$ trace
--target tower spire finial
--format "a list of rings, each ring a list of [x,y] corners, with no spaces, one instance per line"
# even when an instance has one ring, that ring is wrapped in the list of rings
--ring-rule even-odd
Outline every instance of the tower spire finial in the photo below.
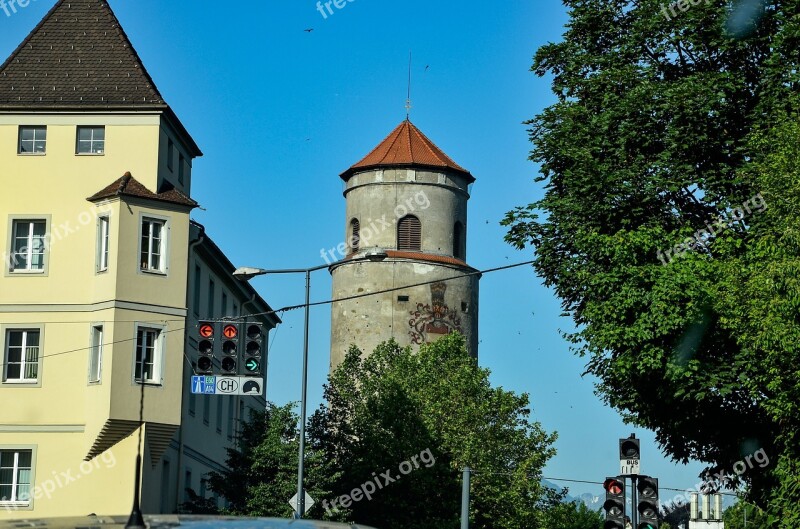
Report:
[[[408,82],[408,91],[407,95],[406,106],[405,105],[407,115],[406,116],[406,120],[408,121],[410,117],[410,111],[412,107],[411,100],[411,94],[412,72],[412,53],[410,50],[409,55]]]

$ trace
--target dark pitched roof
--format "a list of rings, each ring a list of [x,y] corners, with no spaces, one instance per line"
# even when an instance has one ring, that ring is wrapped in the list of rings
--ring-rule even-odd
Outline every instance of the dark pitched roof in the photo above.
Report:
[[[383,167],[408,167],[415,166],[426,168],[447,169],[462,174],[471,182],[476,180],[467,170],[457,164],[430,140],[414,125],[408,120],[406,120],[396,128],[374,149],[363,159],[341,174],[341,178],[346,181],[356,172]]]
[[[39,107],[43,106],[62,107],[140,108],[145,107],[166,108],[166,104],[107,2],[99,0],[59,0],[44,18],[4,63],[0,67],[0,108]]]
[[[130,172],[126,172],[124,175],[102,190],[87,199],[92,202],[117,196],[123,196],[134,197],[176,204],[193,208],[199,204],[178,190],[171,186],[162,190],[158,193],[152,192],[131,176]]]

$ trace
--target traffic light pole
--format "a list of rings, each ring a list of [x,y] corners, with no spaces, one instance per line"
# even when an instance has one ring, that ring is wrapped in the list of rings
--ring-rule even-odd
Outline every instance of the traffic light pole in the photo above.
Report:
[[[304,312],[305,310],[304,337],[302,379],[301,410],[300,429],[298,471],[297,498],[297,519],[302,518],[305,511],[304,471],[305,441],[306,417],[307,381],[308,361],[309,327],[310,299],[310,276],[311,270],[306,270],[305,303]]]
[[[632,475],[631,478],[632,487],[631,488],[632,499],[631,518],[631,522],[633,529],[638,529],[638,500],[637,479],[637,475]]]

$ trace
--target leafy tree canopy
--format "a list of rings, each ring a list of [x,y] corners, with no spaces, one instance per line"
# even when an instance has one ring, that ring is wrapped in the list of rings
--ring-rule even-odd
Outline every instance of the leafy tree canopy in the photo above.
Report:
[[[369,501],[361,500],[352,504],[352,521],[389,529],[458,528],[459,522],[462,468],[469,467],[475,470],[472,476],[471,528],[547,528],[548,509],[557,504],[562,495],[541,484],[541,470],[554,452],[555,435],[547,434],[537,422],[531,422],[528,397],[490,386],[488,371],[480,368],[465,348],[463,337],[455,334],[423,346],[417,354],[390,341],[378,347],[373,354],[365,358],[354,346],[331,377],[325,392],[327,402],[312,419],[311,435],[320,442],[316,449],[326,454],[340,477],[333,489],[348,494],[388,469],[394,477],[401,463],[427,451],[436,463],[422,465],[376,492]]]
[[[796,433],[800,427],[799,227],[800,181],[797,100],[800,53],[800,0],[761,0],[684,2],[673,17],[662,0],[564,0],[571,14],[563,42],[545,45],[535,53],[533,72],[550,77],[557,101],[531,121],[532,160],[539,163],[546,192],[542,199],[510,212],[504,222],[509,228],[507,240],[518,248],[535,246],[535,270],[555,292],[579,329],[567,337],[587,360],[587,371],[599,377],[598,394],[633,423],[654,430],[665,452],[678,460],[698,459],[709,463],[708,475],[735,476],[724,484],[749,486],[750,498],[766,508],[780,527],[800,527],[800,446]],[[737,476],[737,463],[760,450],[769,458],[767,465],[749,465]]]

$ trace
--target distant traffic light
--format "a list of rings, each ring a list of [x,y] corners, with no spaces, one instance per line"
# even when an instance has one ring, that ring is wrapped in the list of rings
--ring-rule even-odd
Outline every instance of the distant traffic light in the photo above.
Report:
[[[243,364],[243,368],[240,374],[246,376],[261,377],[263,373],[262,368],[265,338],[263,324],[258,322],[244,324],[246,331]]]
[[[620,460],[630,460],[641,459],[640,444],[640,440],[631,435],[631,437],[619,440],[619,455]]]
[[[215,334],[215,327],[213,322],[198,322],[198,356],[196,366],[198,375],[209,375],[213,374],[213,361]]]
[[[641,476],[638,478],[637,489],[639,493],[637,509],[639,513],[639,520],[637,529],[659,529],[659,523],[658,517],[659,513],[659,500],[658,479],[647,476]]]
[[[239,326],[237,323],[223,322],[219,322],[218,325],[221,329],[222,340],[221,372],[224,375],[237,375],[237,364],[239,352]]]
[[[620,478],[607,477],[603,484],[606,494],[606,498],[603,507],[606,517],[604,525],[604,529],[625,529],[625,487],[624,480]]]

